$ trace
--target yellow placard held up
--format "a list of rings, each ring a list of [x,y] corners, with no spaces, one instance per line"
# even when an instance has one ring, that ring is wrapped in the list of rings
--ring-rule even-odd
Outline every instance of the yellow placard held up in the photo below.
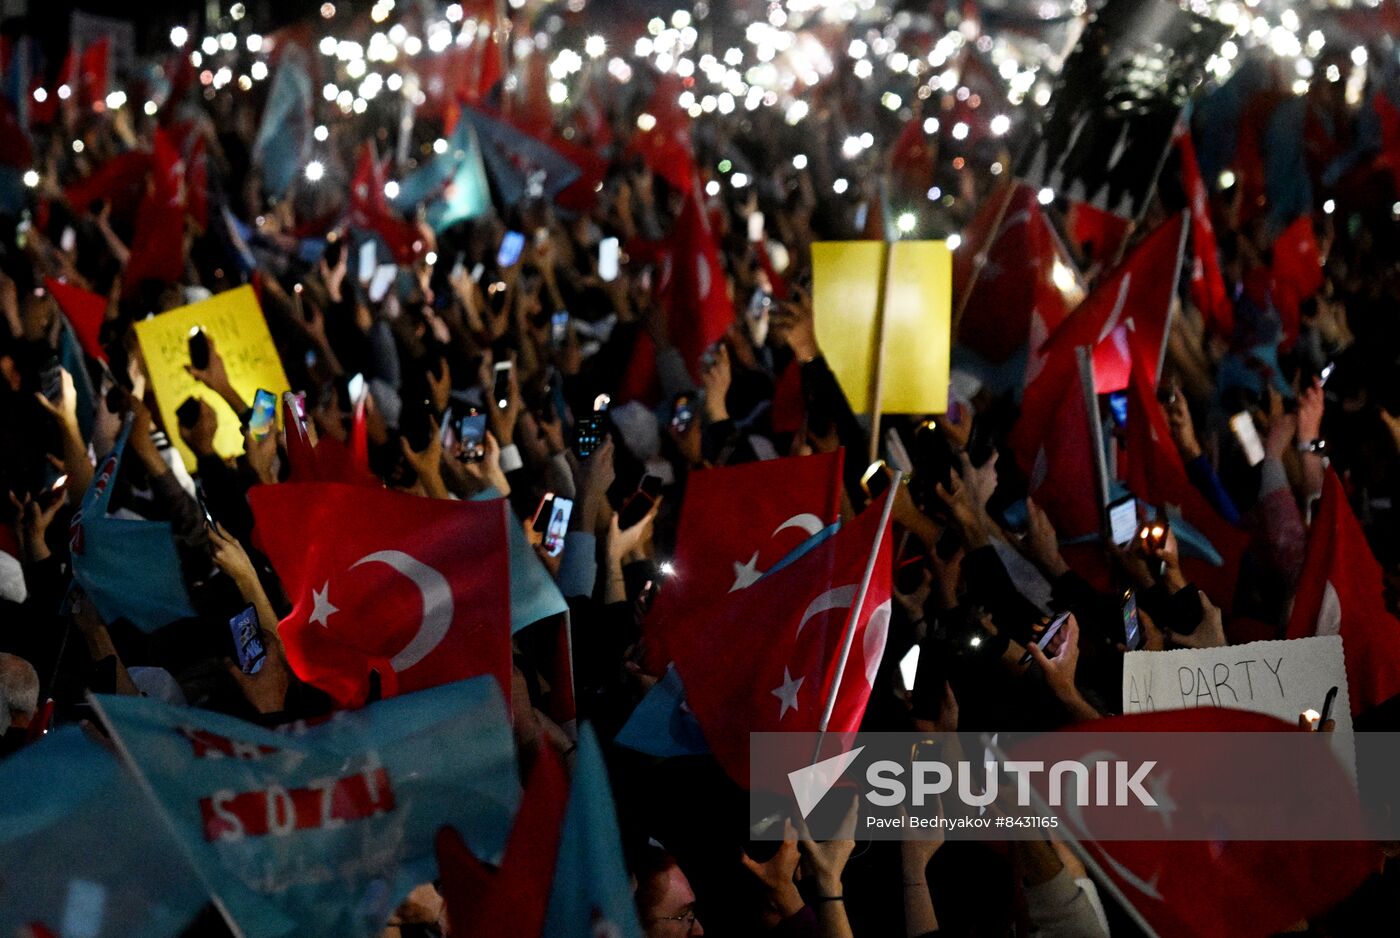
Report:
[[[876,368],[880,368],[878,409],[882,413],[920,414],[946,412],[948,394],[951,316],[951,253],[944,241],[849,241],[815,243],[812,248],[814,317],[819,346],[855,412],[870,413],[874,406]],[[883,319],[879,314],[879,283],[886,251],[890,251]],[[883,336],[876,333],[882,320]]]
[[[232,386],[250,407],[257,389],[263,388],[279,396],[290,387],[256,296],[248,285],[213,296],[209,299],[172,310],[135,324],[136,334],[165,429],[190,470],[195,470],[195,457],[179,437],[176,410],[191,395],[209,402],[219,419],[213,447],[220,456],[227,458],[241,454],[245,450],[238,416],[223,399],[188,374],[184,367],[189,364],[188,340],[192,329],[200,328],[209,336],[223,361]]]

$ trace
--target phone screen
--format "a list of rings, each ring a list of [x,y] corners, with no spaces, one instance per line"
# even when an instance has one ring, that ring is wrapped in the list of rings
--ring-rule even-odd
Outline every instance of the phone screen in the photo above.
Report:
[[[510,389],[509,385],[511,369],[511,363],[507,361],[495,363],[493,381],[493,397],[498,408],[503,409],[507,407],[509,403]]]
[[[357,273],[359,281],[363,284],[368,284],[374,276],[377,266],[377,256],[376,245],[373,239],[365,242],[360,246],[358,258]]]
[[[1108,394],[1110,411],[1114,422],[1119,428],[1127,425],[1128,405],[1127,392],[1121,391]]]
[[[1122,607],[1122,612],[1124,629],[1125,647],[1130,651],[1138,650],[1142,646],[1143,638],[1137,608],[1136,594],[1132,589],[1124,592]]]
[[[1245,410],[1231,417],[1229,423],[1243,451],[1250,466],[1256,466],[1264,461],[1266,454],[1257,430],[1250,414]]]
[[[548,556],[557,557],[562,553],[573,507],[573,500],[562,497],[556,497],[552,500],[547,525],[544,531],[543,546]]]
[[[256,609],[250,605],[229,620],[230,627],[236,650],[239,666],[244,673],[250,674],[257,673],[260,669],[266,656],[266,652],[262,638],[260,625]]]
[[[191,366],[197,370],[202,370],[208,368],[210,361],[210,352],[207,337],[201,328],[197,326],[190,330],[188,341],[188,347]]]
[[[581,418],[577,423],[575,437],[575,452],[581,459],[590,457],[595,449],[603,442],[604,428],[603,419],[596,414]]]
[[[486,415],[470,411],[464,416],[454,419],[450,415],[444,422],[444,444],[461,462],[477,462],[484,458],[485,452]]]
[[[907,691],[912,693],[915,686],[921,647],[915,643],[899,662],[899,667],[904,686]]]
[[[605,282],[611,282],[617,278],[619,271],[619,240],[614,237],[601,239],[599,245],[598,268],[599,277]]]
[[[391,264],[379,265],[374,271],[368,290],[368,296],[371,301],[377,303],[384,299],[398,275],[398,266]]]
[[[1050,643],[1069,617],[1070,613],[1066,612],[1057,616],[1039,635],[1032,639],[1032,643],[1044,649]],[[1019,663],[1024,665],[1029,663],[1034,659],[1028,650]]]
[[[690,429],[694,420],[694,412],[689,395],[683,393],[676,396],[673,405],[673,415],[671,421],[671,427],[677,434],[684,434]]]
[[[569,314],[565,309],[551,314],[551,342],[555,348],[562,348],[566,342],[568,337]]]
[[[659,477],[647,474],[641,479],[637,491],[630,496],[619,513],[618,523],[620,529],[626,529],[634,526],[642,521],[651,509],[660,493],[663,482]]]
[[[1108,507],[1111,540],[1115,545],[1122,546],[1129,544],[1137,533],[1137,510],[1136,501],[1133,497],[1129,496],[1111,503]]]
[[[502,240],[496,259],[497,266],[501,268],[508,268],[517,263],[520,258],[525,242],[525,237],[523,233],[512,231],[507,231]]]
[[[271,431],[275,415],[276,397],[272,392],[259,388],[256,392],[251,415],[249,419],[249,429],[255,438],[260,440],[266,438]]]
[[[365,391],[365,380],[363,374],[357,372],[349,381],[347,386],[350,404],[352,407],[359,402]]]
[[[543,495],[531,522],[531,530],[539,534],[543,534],[549,522],[553,502],[556,496],[553,492],[548,492]]]
[[[870,499],[879,499],[888,489],[891,477],[888,467],[883,460],[877,460],[868,467],[861,480],[862,487]]]
[[[760,242],[764,240],[765,218],[762,212],[756,211],[749,215],[747,220],[748,230],[748,238],[750,242]]]
[[[52,403],[58,404],[61,399],[63,391],[62,368],[58,358],[54,357],[50,359],[41,376],[41,389],[44,397]]]

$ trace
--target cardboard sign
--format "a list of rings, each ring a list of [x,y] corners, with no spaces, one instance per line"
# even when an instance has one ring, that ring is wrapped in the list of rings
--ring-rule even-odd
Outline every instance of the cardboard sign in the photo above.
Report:
[[[1340,636],[1321,636],[1287,640],[1262,641],[1217,648],[1129,652],[1124,659],[1123,686],[1123,710],[1125,714],[1212,706],[1261,712],[1296,724],[1299,713],[1311,709],[1321,712],[1327,692],[1335,685],[1339,690],[1332,711],[1338,730],[1351,730],[1351,710]]]
[[[180,438],[176,411],[190,395],[208,401],[219,419],[213,447],[224,458],[236,457],[245,449],[238,417],[223,399],[188,374],[184,367],[189,364],[188,340],[192,328],[202,328],[222,358],[232,386],[250,407],[257,389],[262,388],[279,395],[291,388],[252,287],[243,286],[197,303],[175,309],[135,324],[136,333],[166,433],[180,452],[187,468],[194,472],[196,458]]]
[[[948,400],[952,266],[951,253],[944,241],[850,241],[813,244],[813,296],[815,327],[822,352],[856,413],[871,412],[871,376],[883,344],[883,367],[880,413],[945,413]],[[883,336],[877,334],[878,288],[886,250],[892,251],[886,288]]]

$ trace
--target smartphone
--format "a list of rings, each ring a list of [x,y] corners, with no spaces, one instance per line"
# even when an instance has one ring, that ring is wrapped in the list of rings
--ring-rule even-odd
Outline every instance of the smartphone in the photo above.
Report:
[[[1332,719],[1331,715],[1339,689],[1338,686],[1332,686],[1325,696],[1324,705],[1317,724],[1319,729],[1329,720]]]
[[[196,500],[206,523],[211,528],[216,528],[217,524],[207,504],[202,484],[196,481],[195,488]]]
[[[541,499],[531,522],[531,529],[534,533],[543,535],[548,525],[552,511],[552,506],[556,496],[554,492],[546,492]]]
[[[519,260],[525,244],[525,237],[523,233],[512,231],[507,231],[502,240],[496,259],[497,266],[502,269],[508,268],[516,264]]]
[[[1070,612],[1064,612],[1057,616],[1039,635],[1032,638],[1032,644],[1044,649],[1050,643],[1069,617]],[[1019,663],[1023,665],[1030,663],[1034,658],[1028,650]]]
[[[1335,368],[1335,363],[1329,361],[1321,370],[1319,374],[1319,382],[1325,387]]]
[[[596,396],[593,405],[593,410],[595,414],[601,414],[607,411],[610,405],[610,395],[603,393]]]
[[[1109,409],[1115,425],[1120,428],[1126,426],[1128,417],[1128,399],[1126,390],[1108,394]]]
[[[350,407],[346,408],[347,410],[354,407],[361,399],[365,392],[366,386],[365,380],[362,373],[357,373],[348,381],[347,386]]]
[[[619,240],[615,237],[609,237],[601,240],[599,244],[598,265],[599,278],[606,282],[611,282],[617,278],[619,271],[619,263],[620,257]]]
[[[397,277],[398,267],[392,264],[384,264],[375,268],[368,289],[368,297],[371,302],[377,303],[383,300]]]
[[[298,392],[288,391],[284,393],[284,402],[289,405],[295,417],[299,420],[303,421],[306,419],[305,392]]]
[[[945,645],[929,640],[914,647],[901,663],[901,672],[905,675],[906,687],[911,693],[912,714],[915,718],[933,721],[937,719],[942,709],[948,677],[949,655]],[[912,682],[904,668],[905,662],[912,658],[916,664]],[[919,654],[914,656],[916,650]]]
[[[255,606],[250,605],[229,620],[230,627],[240,669],[247,674],[258,673],[267,655]]]
[[[568,338],[569,314],[567,310],[561,310],[552,314],[550,324],[550,330],[551,343],[555,349],[561,349],[566,343]]]
[[[1141,649],[1144,639],[1139,620],[1135,590],[1129,589],[1124,591],[1122,599],[1122,614],[1124,630],[1124,646],[1130,651]]]
[[[753,243],[764,241],[765,219],[763,212],[755,211],[749,215],[747,220],[748,240]]]
[[[1138,530],[1137,501],[1131,494],[1108,504],[1108,512],[1111,542],[1115,545],[1121,547],[1131,543]]]
[[[197,370],[203,370],[209,368],[210,358],[210,350],[207,337],[200,326],[191,327],[188,339],[188,349],[191,366]]]
[[[457,420],[447,422],[444,426],[450,426],[456,438],[457,459],[464,462],[478,462],[485,458],[485,439],[487,419],[485,414],[478,413],[473,409]]]
[[[498,362],[494,365],[493,386],[492,394],[498,408],[503,410],[508,406],[510,398],[510,381],[512,366],[511,361]]]
[[[912,693],[916,684],[916,680],[921,649],[918,644],[914,644],[910,649],[901,659],[899,663],[900,674],[906,691]]]
[[[72,253],[76,245],[76,234],[74,230],[71,226],[66,226],[62,231],[60,236],[59,243],[61,250],[66,253]]]
[[[861,480],[861,487],[869,499],[874,500],[879,498],[887,492],[892,478],[892,474],[884,460],[877,460],[867,468]]]
[[[473,282],[479,284],[485,271],[484,263],[479,262],[474,265],[470,273],[470,276]]]
[[[266,438],[272,429],[275,413],[277,398],[272,392],[260,388],[256,390],[249,423],[249,429],[255,439],[261,440]]]
[[[376,245],[373,240],[368,240],[359,247],[357,276],[362,285],[368,285],[376,272],[377,266],[377,256]]]
[[[1251,467],[1256,466],[1264,461],[1266,454],[1262,443],[1253,420],[1248,411],[1241,411],[1230,418],[1229,424],[1246,457],[1248,463]]]
[[[197,397],[191,396],[185,399],[176,410],[176,417],[180,426],[190,430],[197,425],[201,412],[200,401]]]
[[[581,459],[589,458],[595,449],[602,444],[605,433],[604,418],[595,413],[578,420],[575,429],[575,436],[574,447],[576,455]]]
[[[41,390],[45,398],[52,403],[56,404],[60,402],[63,393],[62,368],[59,359],[55,356],[50,358],[41,375]]]
[[[694,421],[694,412],[690,395],[681,392],[673,399],[672,415],[670,423],[671,429],[677,433],[682,435],[688,432]]]
[[[619,512],[618,524],[620,529],[628,529],[641,522],[651,509],[660,493],[663,483],[662,478],[648,474],[643,476],[636,491],[630,496]]]
[[[548,522],[543,532],[542,545],[549,556],[556,557],[562,553],[574,503],[572,499],[556,496],[552,501]]]

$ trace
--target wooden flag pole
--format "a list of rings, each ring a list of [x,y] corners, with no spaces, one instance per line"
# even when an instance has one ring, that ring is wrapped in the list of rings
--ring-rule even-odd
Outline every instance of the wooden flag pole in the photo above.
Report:
[[[873,463],[878,458],[880,438],[879,434],[885,348],[885,337],[886,301],[888,293],[888,282],[892,268],[892,257],[896,242],[885,241],[883,248],[879,280],[877,286],[874,332],[874,346],[870,377],[870,417],[868,462]]]
[[[988,254],[994,246],[1002,224],[1019,184],[1013,180],[1008,184],[1006,193],[999,207],[988,235],[988,242],[981,246],[980,253],[973,256],[973,264],[969,279],[957,301],[950,326],[950,343],[956,343],[961,320],[973,290],[988,259]]]
[[[1099,418],[1099,408],[1093,371],[1092,348],[1088,346],[1077,346],[1076,352],[1093,454],[1101,519],[1101,526],[1106,538],[1111,539],[1107,510],[1109,499],[1109,480],[1105,454],[1102,424]]]
[[[861,610],[866,600],[876,564],[885,539],[884,535],[889,522],[898,488],[902,483],[904,474],[902,470],[895,470],[886,494],[876,539],[871,548],[864,573],[845,625],[841,647],[832,684],[827,694],[819,724],[814,760],[819,754],[835,705],[855,636]]]

